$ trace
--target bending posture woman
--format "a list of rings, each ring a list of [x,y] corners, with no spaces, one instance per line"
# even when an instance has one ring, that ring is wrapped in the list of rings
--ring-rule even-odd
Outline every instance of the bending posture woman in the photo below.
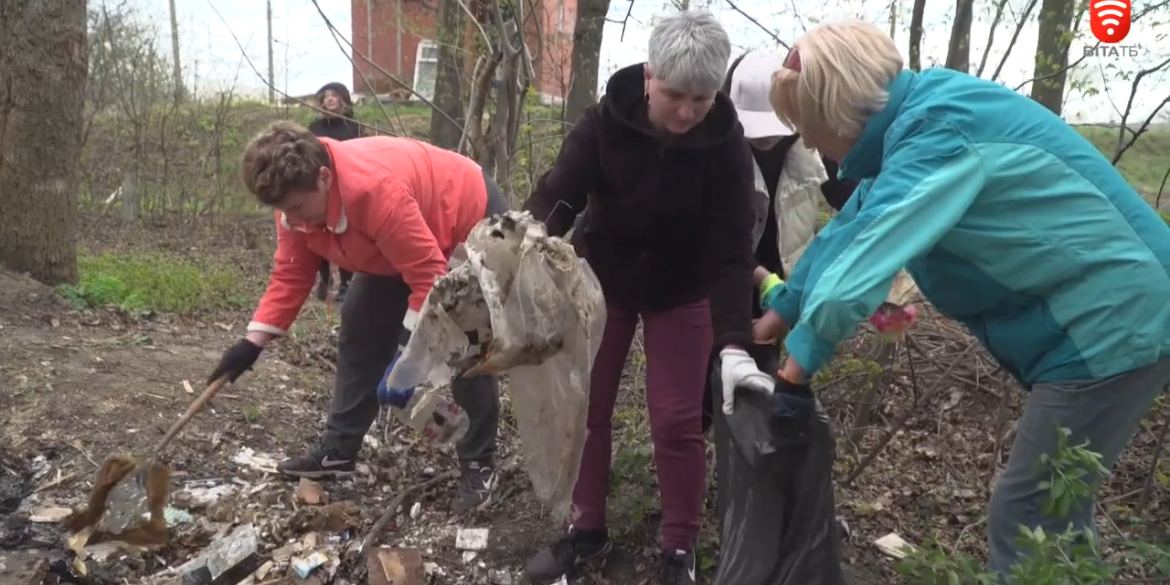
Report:
[[[843,210],[812,244],[756,329],[759,338],[769,338],[792,326],[786,340],[788,355],[776,392],[808,391],[804,381],[833,355],[836,345],[881,304],[897,271],[906,266],[925,297],[945,315],[964,324],[1029,393],[1009,459],[992,493],[989,512],[990,566],[996,573],[1007,573],[1020,554],[1014,542],[1021,525],[1052,531],[1092,527],[1094,503],[1087,498],[1072,505],[1067,517],[1055,518],[1041,512],[1048,472],[1038,462],[1055,451],[1060,427],[1071,431],[1070,444],[1088,440],[1106,470],[1112,468],[1170,375],[1170,229],[1095,147],[1049,110],[1001,85],[947,69],[906,70],[894,42],[874,24],[852,21],[822,25],[799,39],[775,75],[771,98],[777,114],[823,154],[840,162],[843,176],[865,180]]]
[[[227,350],[209,379],[227,375],[233,381],[254,365],[266,345],[275,338],[286,335],[312,289],[318,266],[323,259],[357,273],[341,313],[335,386],[325,437],[306,453],[278,463],[278,471],[287,476],[328,479],[352,475],[363,440],[380,409],[378,388],[387,368],[405,345],[435,279],[446,273],[451,254],[482,218],[507,210],[507,201],[493,181],[470,158],[411,139],[379,136],[340,141],[318,137],[294,123],[278,122],[257,136],[245,149],[241,171],[245,186],[262,204],[274,208],[277,242],[272,276],[244,337]],[[456,445],[463,478],[453,507],[460,511],[488,504],[495,482],[493,459],[499,411],[496,378],[477,376],[453,382],[453,398],[468,414],[471,426]]]
[[[725,383],[771,392],[773,378],[760,372],[745,349],[751,347],[752,234],[754,214],[751,156],[732,102],[719,91],[731,52],[727,34],[710,14],[689,12],[663,18],[650,37],[648,62],[623,68],[611,76],[601,103],[589,109],[567,137],[555,165],[541,180],[525,208],[547,222],[550,234],[565,235],[580,212],[586,213],[573,238],[599,278],[607,301],[608,320],[592,374],[587,439],[574,498],[576,517],[566,536],[532,558],[528,571],[535,581],[555,581],[580,562],[606,554],[611,547],[606,530],[606,500],[610,479],[612,416],[622,374],[639,319],[644,326],[647,401],[663,510],[661,584],[688,585],[695,583],[694,542],[698,532],[705,483],[702,408],[706,368],[713,346],[720,356]]]

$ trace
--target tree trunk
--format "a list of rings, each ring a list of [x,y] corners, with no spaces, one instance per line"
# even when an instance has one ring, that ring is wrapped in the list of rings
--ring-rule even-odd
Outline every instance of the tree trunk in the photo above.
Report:
[[[458,149],[464,126],[463,95],[461,87],[461,80],[464,62],[463,39],[463,11],[456,0],[439,0],[437,27],[437,41],[439,45],[439,53],[434,94],[434,103],[438,111],[431,112],[430,126],[432,143],[443,148],[454,150]],[[441,112],[446,113],[451,119],[443,116]]]
[[[34,279],[50,285],[77,281],[76,237],[77,227],[77,197],[84,91],[87,71],[86,0],[3,0],[0,4],[0,263],[12,270],[29,273]]]
[[[1030,97],[1058,115],[1062,114],[1062,108],[1067,76],[1068,52],[1072,37],[1070,29],[1074,8],[1074,0],[1043,0],[1041,6],[1033,83]]]
[[[955,18],[953,22],[946,63],[947,68],[968,73],[970,72],[970,42],[974,0],[957,0]]]
[[[909,68],[915,71],[921,71],[921,43],[924,31],[923,25],[925,5],[925,0],[914,0],[912,11],[909,33]]]
[[[574,45],[571,66],[571,81],[566,104],[565,121],[573,125],[580,119],[587,107],[596,103],[599,68],[599,60],[604,22],[610,5],[610,0],[584,0],[577,5],[577,12],[573,35]]]
[[[176,105],[184,101],[186,97],[181,65],[178,17],[176,7],[176,0],[169,0],[170,22],[171,31],[174,101]]]

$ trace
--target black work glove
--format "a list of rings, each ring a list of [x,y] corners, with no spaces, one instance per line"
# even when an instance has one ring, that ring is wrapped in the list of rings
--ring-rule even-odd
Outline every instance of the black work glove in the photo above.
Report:
[[[261,347],[246,339],[241,339],[224,353],[218,365],[209,378],[208,385],[226,375],[230,376],[229,381],[234,383],[244,372],[253,368],[262,351]]]
[[[811,422],[816,413],[816,400],[811,389],[808,384],[797,384],[786,380],[782,377],[777,377],[773,398],[773,411],[771,425],[774,433],[790,438],[802,438],[807,434]]]

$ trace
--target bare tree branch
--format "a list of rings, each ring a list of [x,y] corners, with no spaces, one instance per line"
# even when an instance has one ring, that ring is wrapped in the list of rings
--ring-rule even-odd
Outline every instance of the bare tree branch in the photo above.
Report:
[[[1164,0],[1160,2],[1151,4],[1145,7],[1140,12],[1135,12],[1132,16],[1132,21],[1136,22],[1143,17],[1155,11],[1165,7],[1170,6],[1170,0]]]
[[[634,5],[634,0],[629,0],[629,3],[626,15],[621,21],[616,21],[608,19],[604,19],[608,22],[612,22],[616,24],[621,24],[622,26],[621,32],[619,36],[619,41],[624,41],[624,35],[628,22],[631,18]]]
[[[371,92],[375,92],[375,101],[388,125],[392,127],[393,123],[381,100],[377,99],[376,93],[372,84],[362,68],[357,67],[352,58],[347,55],[347,59],[350,61],[351,67],[359,73],[366,87],[370,88]],[[328,18],[322,10],[316,0],[311,0],[314,6],[327,25],[334,41],[340,51],[345,55],[345,50],[341,43],[335,30]],[[395,114],[399,125],[405,132],[405,125],[398,114],[397,109],[395,109]],[[370,10],[369,5],[366,10]]]
[[[286,99],[297,103],[302,106],[307,107],[319,113],[331,113],[312,103],[310,103],[288,94],[282,90],[276,87],[264,76],[247,55],[246,49],[238,37],[230,27],[222,15],[209,0],[208,4],[223,23],[237,45],[244,60],[261,81],[267,86]],[[343,118],[354,122],[360,126],[375,132],[379,132],[381,130],[375,126],[367,124],[355,119],[349,118],[343,116]]]
[[[1026,80],[1013,88],[1016,92],[1031,83],[1045,80],[1065,73],[1074,68],[1084,61],[1090,55],[1094,53],[1091,51],[1085,51],[1080,58],[1059,69],[1043,75]],[[1099,42],[1094,46],[1100,46]]]
[[[1167,58],[1156,66],[1138,71],[1134,78],[1127,104],[1121,118],[1119,131],[1117,148],[1111,161],[1115,166],[1125,153],[1148,128],[1156,116],[1170,101],[1170,94],[1157,106],[1153,110],[1137,130],[1133,132],[1128,142],[1124,141],[1127,128],[1127,121],[1132,112],[1133,105],[1142,79],[1148,75],[1158,72],[1170,65],[1170,58]]]
[[[440,109],[429,99],[415,91],[412,85],[406,83],[376,63],[368,56],[359,50],[337,30],[334,24],[324,14],[319,5],[317,0],[311,0],[329,29],[349,47],[353,55],[356,55],[380,73],[409,92],[416,98],[432,109],[437,110],[439,114],[455,125],[459,125],[458,121],[454,120],[450,115]],[[350,58],[351,65],[354,59]]]
[[[780,45],[787,49],[791,49],[790,45],[786,43],[778,36],[752,16],[740,8],[731,0],[726,0],[729,7],[743,16],[760,29],[771,37]]]
[[[982,78],[992,47],[994,46],[995,31],[1004,12],[1005,7],[1007,6],[1008,0],[999,0],[996,4],[996,8],[994,16],[990,26],[987,42],[975,75]]]
[[[1022,31],[1037,3],[1037,0],[1029,0],[1027,5],[1021,18],[1017,21],[1015,29],[1003,56],[1002,57],[990,79],[993,81],[997,80],[1001,74],[1006,63],[1017,42]]]

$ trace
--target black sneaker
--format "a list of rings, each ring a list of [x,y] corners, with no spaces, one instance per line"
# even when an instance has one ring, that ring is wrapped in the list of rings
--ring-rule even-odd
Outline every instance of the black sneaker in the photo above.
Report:
[[[697,584],[696,573],[696,558],[693,551],[678,550],[663,553],[658,582],[661,585],[693,585]]]
[[[577,530],[570,527],[569,533],[557,541],[551,546],[540,551],[530,559],[527,569],[528,576],[534,583],[553,583],[588,561],[604,557],[613,549],[606,530]]]
[[[494,467],[490,461],[470,461],[461,463],[461,479],[459,483],[459,491],[452,505],[452,509],[457,512],[463,512],[475,509],[482,509],[491,503],[492,495],[498,479]]]
[[[314,479],[340,479],[352,476],[356,467],[356,463],[353,457],[343,457],[336,450],[323,447],[314,447],[309,454],[291,458],[281,461],[277,466],[277,471],[286,476]]]

